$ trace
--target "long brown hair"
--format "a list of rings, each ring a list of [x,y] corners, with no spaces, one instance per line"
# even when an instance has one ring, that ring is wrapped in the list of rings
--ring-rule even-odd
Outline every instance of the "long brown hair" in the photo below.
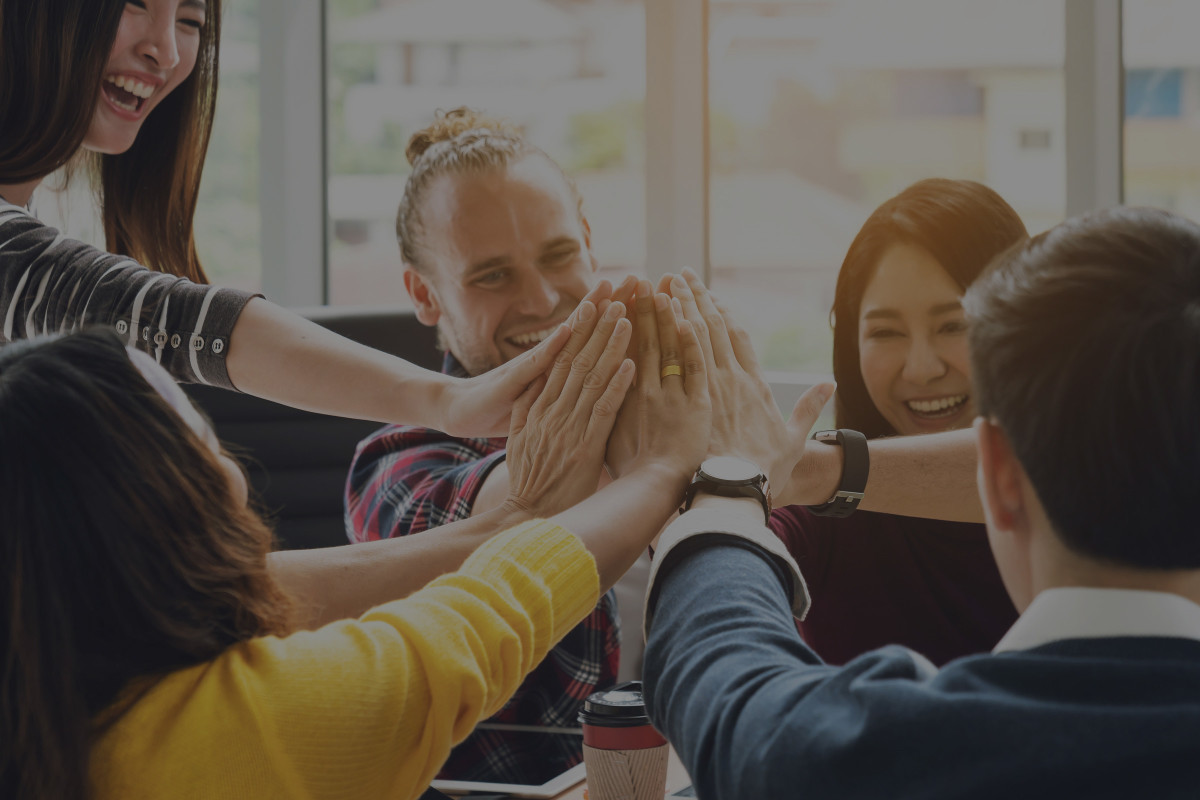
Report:
[[[0,183],[17,184],[39,179],[67,164],[79,150],[89,129],[104,73],[125,7],[125,0],[0,0]]]
[[[0,0],[0,183],[21,183],[40,178],[67,164],[80,150],[96,106],[101,82],[125,5],[124,0]],[[191,74],[146,118],[130,150],[116,155],[85,154],[80,157],[90,173],[100,201],[108,251],[129,257],[153,269],[207,282],[194,242],[194,217],[203,168],[215,113],[219,54],[220,0],[207,0],[206,23],[202,29],[196,64]]]
[[[914,244],[928,251],[964,292],[998,254],[1027,237],[1026,227],[1015,211],[996,191],[971,180],[934,179],[920,180],[878,207],[864,224],[850,246],[838,276],[832,315],[834,338],[833,372],[837,387],[835,414],[837,427],[858,430],[869,438],[897,434],[870,399],[861,371],[858,330],[861,300],[885,251],[898,243]]]
[[[0,638],[0,742],[0,795],[9,798],[87,798],[88,755],[99,715],[111,722],[128,700],[121,693],[134,679],[155,677],[212,659],[236,642],[288,630],[291,605],[267,573],[266,556],[273,542],[269,528],[237,497],[230,478],[210,448],[145,380],[112,332],[92,331],[13,343],[0,349],[0,550]]]

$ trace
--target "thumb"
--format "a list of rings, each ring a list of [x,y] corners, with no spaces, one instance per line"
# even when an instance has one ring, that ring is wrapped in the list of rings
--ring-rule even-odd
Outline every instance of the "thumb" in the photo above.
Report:
[[[801,438],[807,438],[812,428],[826,404],[833,395],[836,387],[834,383],[822,383],[812,387],[803,394],[796,404],[788,421],[787,426],[792,435]]]
[[[515,400],[511,414],[509,437],[515,437],[525,428],[532,405],[540,395],[547,382],[545,376],[537,376]]]
[[[537,377],[546,373],[554,362],[555,357],[570,338],[570,328],[565,324],[560,324],[554,332],[532,350],[502,365],[489,373],[502,373],[504,384],[510,388],[512,398],[524,391]]]

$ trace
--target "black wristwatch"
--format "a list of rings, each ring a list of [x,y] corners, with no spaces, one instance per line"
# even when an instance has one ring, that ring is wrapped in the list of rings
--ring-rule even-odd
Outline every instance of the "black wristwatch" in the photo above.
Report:
[[[771,510],[770,493],[767,477],[757,465],[745,459],[729,456],[719,456],[706,459],[697,471],[686,491],[681,512],[690,509],[698,493],[727,497],[749,497],[757,499],[763,507],[765,519],[769,519]]]
[[[855,511],[862,499],[869,472],[869,451],[866,438],[862,433],[847,429],[817,431],[812,439],[831,445],[840,445],[843,450],[843,469],[838,490],[830,500],[825,503],[808,507],[811,512],[820,516],[847,517]]]

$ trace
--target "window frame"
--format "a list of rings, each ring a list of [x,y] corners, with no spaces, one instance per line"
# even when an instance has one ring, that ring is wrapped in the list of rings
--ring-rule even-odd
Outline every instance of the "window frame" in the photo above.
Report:
[[[328,127],[326,119],[327,51],[326,0],[260,0],[260,212],[262,224],[262,286],[269,298],[291,308],[329,303]],[[710,280],[709,245],[708,0],[646,0],[646,271],[652,280],[688,265]],[[1121,0],[1065,0],[1065,128],[1067,216],[1119,204],[1123,197],[1123,69]],[[820,376],[775,373],[771,382],[780,400],[815,383]]]

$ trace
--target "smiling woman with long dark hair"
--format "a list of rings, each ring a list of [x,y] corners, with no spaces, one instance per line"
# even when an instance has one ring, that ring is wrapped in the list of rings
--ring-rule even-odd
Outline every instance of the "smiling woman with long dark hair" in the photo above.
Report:
[[[876,208],[850,245],[839,273],[832,315],[834,338],[835,415],[837,428],[861,431],[868,439],[962,429],[974,419],[966,324],[960,298],[995,257],[1028,237],[1018,214],[993,189],[969,180],[929,179],[914,184]],[[989,651],[1017,617],[992,559],[983,525],[858,510],[848,518],[822,516],[801,505],[776,509],[771,524],[808,575],[817,602],[801,626],[804,637],[828,662],[841,664],[873,648],[892,643],[906,644],[939,664],[963,655]]]
[[[426,425],[462,436],[504,434],[512,402],[542,370],[565,339],[556,336],[534,357],[520,358],[498,370],[470,380],[440,375],[358,345],[250,293],[206,285],[193,236],[193,217],[212,123],[217,74],[221,0],[0,0],[0,344],[91,324],[108,325],[130,345],[150,353],[179,380],[233,388],[293,406],[353,418]],[[99,195],[108,252],[101,251],[40,223],[33,211],[34,190],[56,169],[88,166]]]

